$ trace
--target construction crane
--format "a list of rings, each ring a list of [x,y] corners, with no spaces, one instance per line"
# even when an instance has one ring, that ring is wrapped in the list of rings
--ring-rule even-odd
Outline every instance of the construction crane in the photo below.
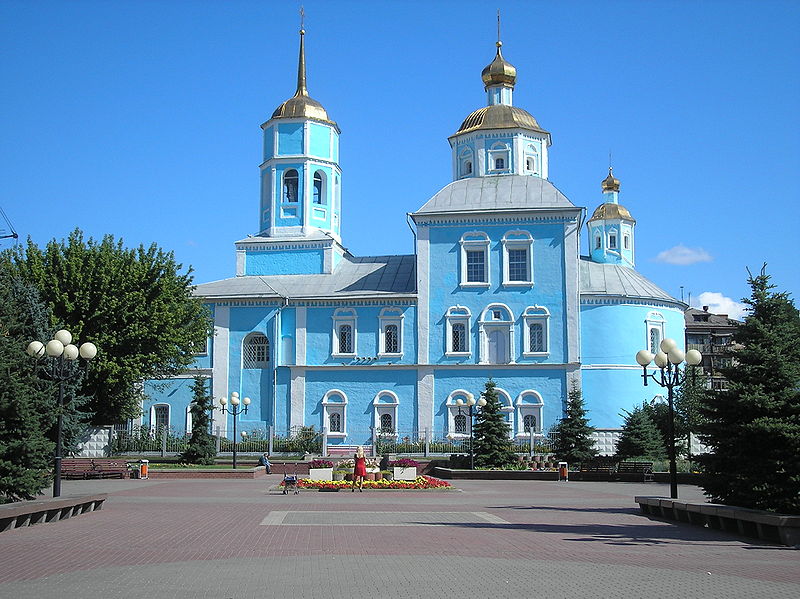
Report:
[[[13,225],[1,207],[0,208],[0,239],[12,238],[17,241],[19,237],[13,226]],[[3,222],[7,225],[8,226],[3,226]]]

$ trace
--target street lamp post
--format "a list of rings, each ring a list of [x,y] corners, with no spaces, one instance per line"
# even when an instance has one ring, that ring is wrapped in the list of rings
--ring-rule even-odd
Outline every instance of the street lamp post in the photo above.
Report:
[[[42,371],[47,378],[58,383],[57,418],[57,435],[54,465],[53,498],[59,497],[61,493],[61,474],[64,391],[65,383],[81,374],[80,362],[76,367],[76,361],[79,357],[85,360],[88,367],[88,361],[94,358],[97,353],[97,347],[92,343],[88,342],[84,343],[79,347],[73,343],[72,333],[63,329],[56,332],[53,339],[44,344],[38,341],[33,341],[27,346],[26,353],[39,361],[42,365]]]
[[[473,394],[469,393],[468,392],[466,402],[459,397],[455,402],[458,407],[458,411],[459,415],[463,415],[461,409],[466,404],[468,407],[470,442],[470,469],[474,470],[474,434],[473,430],[474,420],[474,415],[476,414],[475,405],[482,407],[486,405],[486,401],[484,397],[481,397],[476,401]]]
[[[680,365],[684,362],[693,369],[702,361],[702,355],[699,351],[692,349],[685,353],[679,348],[674,340],[668,338],[661,341],[658,351],[655,355],[647,350],[641,350],[636,355],[636,362],[644,368],[642,376],[645,387],[648,383],[648,379],[652,379],[655,383],[668,390],[668,406],[669,410],[668,429],[669,444],[668,451],[670,466],[670,490],[672,499],[678,499],[674,420],[674,388],[683,384],[686,379],[686,372],[680,370]],[[659,370],[659,374],[653,373],[648,373],[648,367],[653,361]]]
[[[240,401],[239,392],[233,392],[230,398],[230,402],[226,397],[219,398],[222,413],[230,412],[232,416],[233,426],[233,468],[236,469],[237,465],[237,417],[241,414],[247,413],[248,407],[251,402],[250,397],[245,397]],[[230,407],[228,407],[227,403],[230,403]]]

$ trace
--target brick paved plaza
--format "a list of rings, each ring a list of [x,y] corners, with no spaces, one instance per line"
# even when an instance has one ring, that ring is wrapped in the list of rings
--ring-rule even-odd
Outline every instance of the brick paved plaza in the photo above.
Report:
[[[679,524],[650,520],[638,514],[633,495],[668,495],[668,486],[656,484],[513,481],[457,481],[458,490],[447,492],[304,492],[297,496],[268,493],[268,486],[278,484],[280,475],[259,480],[65,481],[64,496],[103,491],[110,494],[103,510],[64,521],[0,533],[0,598],[149,598],[368,597],[800,597],[800,550],[739,539],[725,533]],[[700,489],[681,486],[681,498],[701,499]]]

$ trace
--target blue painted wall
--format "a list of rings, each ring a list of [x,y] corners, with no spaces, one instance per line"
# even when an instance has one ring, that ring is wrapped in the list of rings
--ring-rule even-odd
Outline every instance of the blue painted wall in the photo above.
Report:
[[[313,156],[325,158],[331,158],[331,137],[332,131],[330,127],[313,122],[309,124],[309,154]]]
[[[278,154],[283,155],[298,155],[303,154],[303,123],[287,123],[278,125]]]
[[[323,272],[324,257],[322,249],[249,251],[245,255],[245,274],[250,275],[306,274],[318,274]]]

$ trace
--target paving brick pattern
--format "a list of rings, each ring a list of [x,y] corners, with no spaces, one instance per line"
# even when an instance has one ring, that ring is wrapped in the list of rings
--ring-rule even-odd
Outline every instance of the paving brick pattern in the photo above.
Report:
[[[217,599],[281,595],[319,598],[362,595],[393,597],[529,597],[547,593],[547,597],[800,597],[800,550],[740,539],[726,533],[642,517],[632,500],[635,495],[668,495],[668,486],[659,484],[522,481],[457,481],[460,491],[269,494],[268,486],[281,480],[274,475],[260,480],[65,481],[64,494],[106,492],[110,495],[103,510],[79,518],[0,533],[0,597],[84,597],[207,597]],[[681,497],[695,501],[703,498],[698,488],[681,486]]]

